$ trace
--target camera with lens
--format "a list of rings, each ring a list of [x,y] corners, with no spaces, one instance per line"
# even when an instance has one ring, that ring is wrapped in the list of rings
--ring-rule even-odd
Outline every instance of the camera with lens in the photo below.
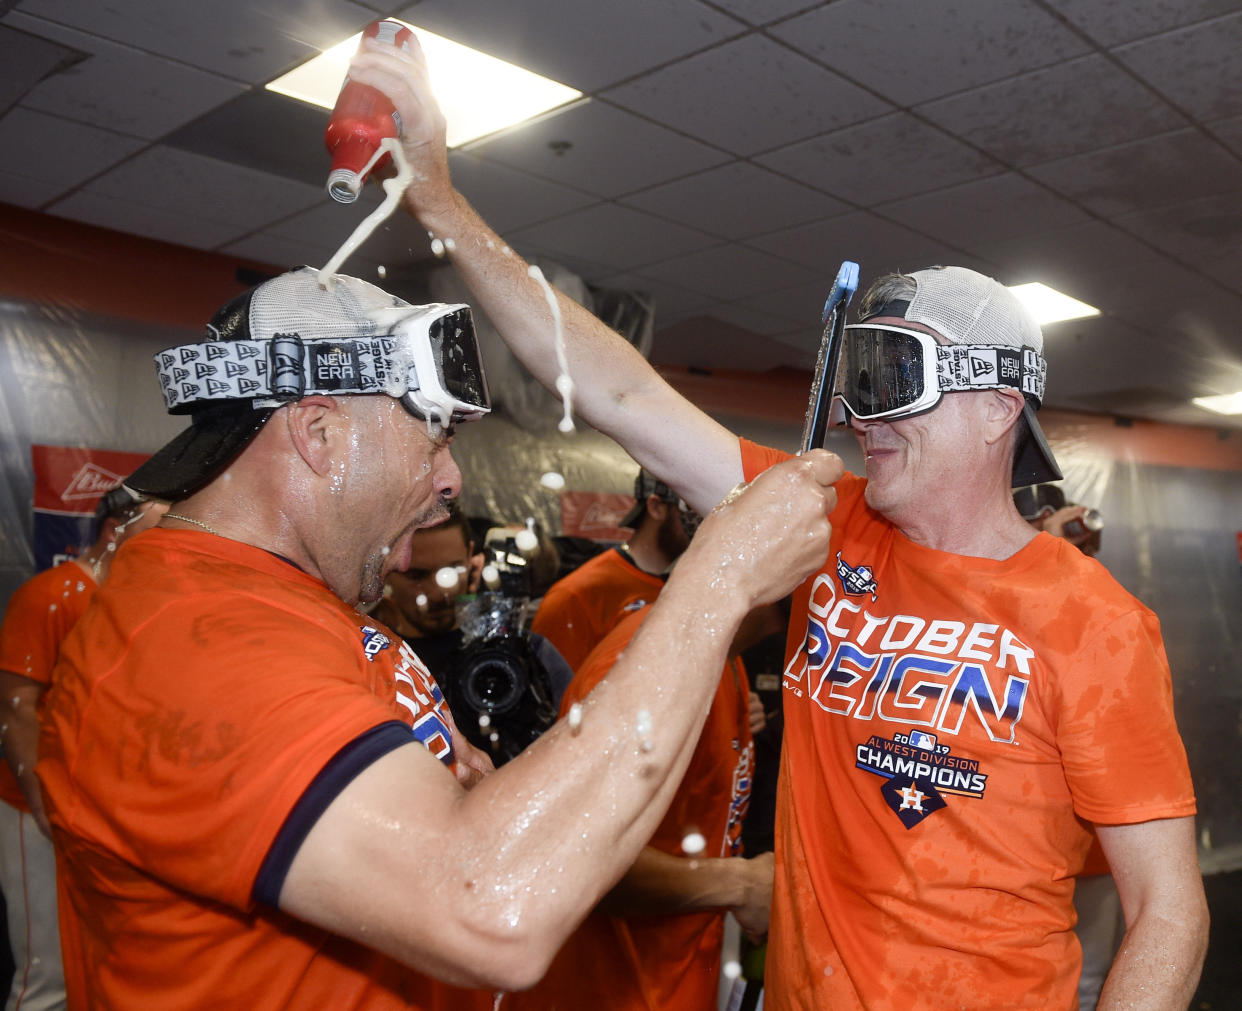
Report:
[[[488,542],[484,584],[476,596],[458,601],[458,624],[462,640],[447,666],[451,673],[442,683],[455,722],[472,744],[489,754],[497,767],[512,759],[556,721],[557,709],[549,675],[531,642],[528,629],[533,616],[528,558],[518,548],[513,537]]]

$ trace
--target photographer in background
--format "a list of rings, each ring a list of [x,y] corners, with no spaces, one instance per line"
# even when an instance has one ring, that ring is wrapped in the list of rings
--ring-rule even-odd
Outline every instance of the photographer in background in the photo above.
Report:
[[[469,520],[454,503],[446,522],[414,533],[411,563],[405,571],[392,571],[386,579],[383,597],[370,614],[403,637],[426,665],[444,692],[458,727],[474,745],[489,753],[497,767],[510,759],[551,725],[571,671],[552,645],[540,636],[526,634],[524,609],[531,590],[526,577],[525,560],[503,537],[486,551],[477,551]],[[490,552],[498,583],[497,590],[482,587],[482,575]]]

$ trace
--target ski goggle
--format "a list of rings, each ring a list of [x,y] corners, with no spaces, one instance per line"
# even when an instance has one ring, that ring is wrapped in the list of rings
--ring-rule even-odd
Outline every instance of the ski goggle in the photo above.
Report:
[[[216,402],[249,400],[255,408],[276,407],[316,394],[339,395],[385,393],[400,400],[410,413],[437,429],[451,431],[456,423],[477,419],[490,411],[490,400],[470,310],[465,304],[387,307],[372,314],[381,333],[375,336],[304,339],[295,333],[240,340],[206,341],[168,349],[155,357],[166,406],[171,413],[189,413]]]
[[[845,326],[830,422],[847,425],[849,416],[862,420],[895,419],[926,412],[938,405],[943,393],[1014,388],[1042,403],[1046,374],[1046,361],[1032,349],[1000,345],[942,345],[927,333],[895,326],[865,323]]]

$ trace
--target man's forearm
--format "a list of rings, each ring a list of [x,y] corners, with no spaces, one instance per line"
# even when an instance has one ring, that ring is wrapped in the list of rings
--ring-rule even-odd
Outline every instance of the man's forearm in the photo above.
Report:
[[[1187,1007],[1193,996],[1199,980],[1207,945],[1207,911],[1195,908],[1178,918],[1149,915],[1141,917],[1127,929],[1120,951],[1113,963],[1098,1004],[1099,1011],[1120,1011],[1124,1009],[1150,1009],[1154,1011]]]
[[[727,908],[747,902],[754,887],[755,871],[743,858],[695,858],[673,855],[648,846],[641,853],[631,868],[601,902],[601,910],[615,916],[640,915],[665,915]]]

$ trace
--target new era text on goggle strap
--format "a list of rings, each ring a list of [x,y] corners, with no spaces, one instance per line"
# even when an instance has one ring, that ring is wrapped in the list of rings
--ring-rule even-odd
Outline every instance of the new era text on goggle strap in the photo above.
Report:
[[[1009,387],[1018,389],[1042,403],[1046,382],[1046,361],[1032,349],[998,345],[943,345],[935,344],[938,386],[941,392],[950,392]]]

